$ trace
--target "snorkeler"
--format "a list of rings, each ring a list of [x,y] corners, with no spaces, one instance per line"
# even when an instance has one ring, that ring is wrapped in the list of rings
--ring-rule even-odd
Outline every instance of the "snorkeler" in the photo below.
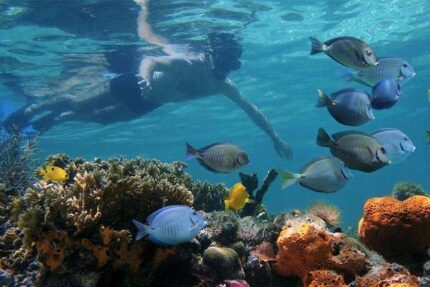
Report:
[[[176,52],[174,48],[166,39],[153,33],[151,27],[147,22],[148,8],[148,0],[136,1],[142,8],[138,21],[138,30],[139,36],[151,44],[160,46],[167,56],[145,57],[140,63],[140,67],[135,72],[129,67],[128,73],[123,67],[119,69],[112,69],[115,74],[106,86],[97,93],[80,97],[73,95],[64,95],[56,96],[51,99],[25,106],[8,117],[2,124],[7,127],[13,125],[24,127],[30,125],[37,130],[44,131],[61,122],[72,121],[96,122],[104,124],[135,119],[167,103],[182,102],[219,94],[225,95],[245,111],[255,124],[263,130],[272,140],[276,151],[282,158],[291,158],[292,152],[287,143],[280,138],[268,120],[256,106],[246,101],[232,81],[227,77],[231,71],[238,70],[241,65],[240,59],[242,52],[242,48],[231,33],[209,33],[203,54],[189,54]],[[111,67],[117,65],[126,66],[118,56],[110,58],[108,54],[107,61]]]

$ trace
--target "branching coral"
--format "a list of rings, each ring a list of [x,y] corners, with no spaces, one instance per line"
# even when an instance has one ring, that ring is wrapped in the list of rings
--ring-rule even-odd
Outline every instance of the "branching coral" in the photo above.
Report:
[[[17,199],[14,203],[14,213],[18,214],[18,225],[24,232],[24,246],[29,250],[36,250],[39,260],[46,269],[52,271],[61,270],[61,276],[56,272],[57,279],[88,270],[120,270],[129,276],[147,276],[139,273],[143,264],[148,268],[156,268],[161,263],[150,258],[155,255],[153,250],[147,248],[151,244],[143,240],[135,243],[132,239],[134,230],[132,219],[144,221],[149,214],[166,205],[178,204],[192,206],[194,198],[192,192],[217,191],[226,190],[222,185],[213,186],[208,184],[194,183],[189,175],[184,172],[185,164],[178,162],[167,164],[154,160],[146,160],[138,158],[132,160],[118,159],[86,161],[82,159],[72,160],[64,155],[50,156],[46,162],[64,168],[69,175],[69,180],[64,183],[39,181],[33,187],[28,189],[24,197]],[[46,283],[48,279],[42,276],[40,284]],[[99,274],[96,278],[107,278]],[[45,273],[47,277],[55,273]]]
[[[16,195],[24,192],[27,187],[29,186],[32,179],[32,175],[35,165],[34,155],[36,148],[36,139],[27,139],[23,133],[18,128],[12,128],[9,134],[0,136],[0,183],[4,183],[5,187],[6,193]]]

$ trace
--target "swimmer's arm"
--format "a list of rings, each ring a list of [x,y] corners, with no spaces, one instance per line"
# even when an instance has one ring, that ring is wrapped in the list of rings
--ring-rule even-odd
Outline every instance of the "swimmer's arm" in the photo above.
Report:
[[[141,61],[139,72],[140,76],[144,79],[149,83],[152,81],[153,77],[155,71],[160,72],[173,72],[176,68],[176,70],[180,70],[182,65],[190,65],[192,64],[190,60],[183,56],[161,56],[157,57],[147,57]]]
[[[265,132],[272,140],[275,146],[276,150],[281,157],[288,158],[292,157],[292,152],[290,148],[279,136],[277,132],[276,132],[267,118],[256,106],[248,102],[239,91],[232,81],[227,79],[224,83],[222,90],[223,93],[245,111],[255,124]]]

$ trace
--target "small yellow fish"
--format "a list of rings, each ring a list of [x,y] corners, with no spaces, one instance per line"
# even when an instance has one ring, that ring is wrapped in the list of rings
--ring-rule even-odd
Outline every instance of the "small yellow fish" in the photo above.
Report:
[[[238,183],[234,185],[230,191],[229,198],[224,201],[226,210],[229,209],[237,211],[241,210],[246,204],[247,203],[252,203],[256,201],[249,199],[249,195],[246,190],[245,186],[241,183]]]
[[[45,181],[51,180],[52,181],[64,181],[68,179],[68,175],[66,171],[61,168],[56,166],[46,165],[47,166],[40,167],[38,170],[39,174],[42,176]]]

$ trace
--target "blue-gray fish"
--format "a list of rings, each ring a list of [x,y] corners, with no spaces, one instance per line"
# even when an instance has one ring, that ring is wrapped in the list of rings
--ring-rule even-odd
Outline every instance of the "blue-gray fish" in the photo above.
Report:
[[[399,100],[401,95],[401,91],[400,86],[397,80],[393,78],[386,78],[388,79],[383,79],[376,84],[372,89],[371,104],[373,108],[379,110],[383,109],[387,109],[391,107]]]
[[[378,142],[382,145],[386,152],[387,156],[393,164],[398,163],[406,159],[410,154],[414,152],[416,148],[410,138],[400,130],[392,128],[386,128],[373,132],[371,135],[378,140]]]
[[[332,135],[333,139],[330,137],[324,129],[320,128],[318,131],[317,139],[316,141],[318,145],[330,148],[332,154],[342,160],[349,168],[367,172],[372,172],[390,163],[389,159],[387,158],[385,150],[375,138],[365,133],[356,131],[346,131],[338,133]]]
[[[190,144],[186,143],[186,155],[185,159],[188,160],[196,158],[200,165],[209,170],[214,172],[218,172],[227,173],[247,165],[249,161],[247,153],[238,146],[233,144],[227,143],[217,143],[198,149],[193,148]]]
[[[372,108],[368,94],[359,90],[350,88],[337,91],[329,96],[320,90],[318,90],[319,96],[315,107],[326,107],[335,120],[345,125],[354,126],[358,126],[366,123],[369,121],[374,119]]]
[[[321,157],[312,160],[305,165],[299,173],[293,173],[286,171],[281,171],[280,173],[282,177],[282,189],[286,188],[291,185],[297,182],[304,187],[317,192],[330,193],[340,190],[352,176],[351,172],[340,159],[333,157]]]
[[[346,82],[354,81],[365,85],[371,87],[375,86],[379,81],[385,78],[393,78],[400,82],[404,83],[416,75],[415,71],[411,65],[405,60],[401,58],[397,57],[384,57],[377,59],[379,60],[379,64],[368,69],[356,71],[357,72],[350,71],[346,71],[342,73],[342,77]]]
[[[198,212],[187,206],[179,205],[170,205],[172,206],[167,206],[156,211],[149,215],[146,220],[148,225],[142,223],[136,220],[132,220],[137,229],[136,241],[145,238],[157,244],[169,246],[191,241],[201,230],[205,226],[206,222],[204,216]]]
[[[378,60],[371,47],[362,40],[352,37],[340,37],[331,39],[322,43],[317,38],[310,37],[312,45],[310,54],[312,55],[318,53],[324,53],[336,61],[341,64],[358,70],[371,68],[378,65]]]

